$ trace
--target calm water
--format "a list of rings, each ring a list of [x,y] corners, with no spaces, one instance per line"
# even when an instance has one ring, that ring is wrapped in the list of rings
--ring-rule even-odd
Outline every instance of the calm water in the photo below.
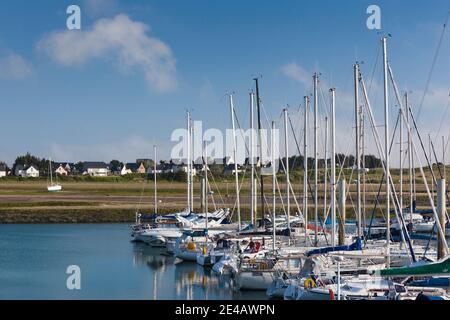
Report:
[[[83,225],[0,225],[0,299],[265,299],[265,292],[234,292],[231,280],[221,278],[194,263],[182,263],[175,265],[173,257],[163,256],[161,251],[142,244],[130,243],[129,224],[119,224]],[[66,268],[70,265],[78,265],[81,269],[81,290],[67,290],[66,285],[67,275]]]

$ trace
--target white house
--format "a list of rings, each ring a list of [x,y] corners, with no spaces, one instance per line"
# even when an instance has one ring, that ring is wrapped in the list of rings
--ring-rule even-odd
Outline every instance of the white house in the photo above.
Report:
[[[0,165],[0,178],[3,177],[5,177],[7,174],[7,169],[5,165]]]
[[[85,175],[89,175],[99,177],[104,177],[108,176],[110,172],[109,168],[107,164],[103,162],[85,162],[84,161],[82,174]]]
[[[125,163],[122,168],[120,173],[123,177],[123,175],[131,174],[132,172],[132,170],[128,168],[127,169],[127,165]]]
[[[17,165],[15,169],[15,174],[16,176],[27,177],[39,177],[39,170],[37,169],[33,166],[32,165],[30,166]]]
[[[68,172],[64,166],[60,165],[59,165],[55,171],[54,171],[56,174],[63,175],[67,176],[68,174]]]

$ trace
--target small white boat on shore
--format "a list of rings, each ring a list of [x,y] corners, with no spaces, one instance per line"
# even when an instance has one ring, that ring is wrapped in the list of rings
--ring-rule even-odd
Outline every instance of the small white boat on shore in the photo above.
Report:
[[[58,184],[58,180],[57,173],[55,178],[56,182],[53,182],[53,175],[52,168],[51,159],[49,159],[49,173],[50,183],[47,187],[47,190],[50,192],[58,192],[62,190],[62,186]]]

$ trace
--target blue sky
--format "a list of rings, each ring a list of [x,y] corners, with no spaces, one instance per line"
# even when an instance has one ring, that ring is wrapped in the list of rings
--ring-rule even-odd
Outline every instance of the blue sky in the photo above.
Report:
[[[383,31],[393,34],[389,41],[389,57],[401,90],[410,90],[414,109],[421,99],[435,50],[450,3],[446,0],[423,2],[397,1],[205,1],[118,1],[114,0],[68,1],[54,0],[32,1],[19,0],[0,3],[0,94],[1,122],[0,159],[12,163],[16,156],[29,151],[42,157],[51,157],[59,161],[100,160],[108,161],[114,158],[128,162],[139,157],[151,157],[153,144],[159,144],[162,157],[168,157],[171,147],[170,136],[173,130],[185,125],[185,109],[191,109],[195,119],[204,121],[204,127],[225,128],[230,126],[226,92],[234,92],[239,116],[244,124],[248,119],[248,91],[253,88],[252,76],[261,75],[261,97],[269,119],[279,120],[281,110],[288,104],[294,114],[304,95],[310,92],[310,78],[315,70],[320,72],[325,94],[331,85],[337,88],[338,150],[346,152],[353,119],[351,100],[352,90],[352,65],[356,60],[363,61],[362,70],[369,80],[380,43],[380,33],[366,28],[366,8],[372,3],[381,7]],[[443,117],[449,99],[450,85],[450,36],[447,30],[420,119],[423,135],[449,135],[449,116]],[[82,31],[66,31],[66,7],[74,3],[81,7]],[[379,60],[374,79],[373,102],[378,121],[382,121],[381,69]],[[114,31],[121,26],[135,31],[134,36],[119,35]],[[442,130],[436,132],[443,118]]]

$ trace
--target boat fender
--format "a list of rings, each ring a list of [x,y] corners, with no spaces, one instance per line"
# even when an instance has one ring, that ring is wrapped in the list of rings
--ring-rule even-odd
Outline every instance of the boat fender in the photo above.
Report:
[[[191,251],[195,250],[196,248],[196,247],[194,242],[189,242],[187,246],[187,249]]]
[[[335,298],[334,291],[331,289],[329,289],[329,294],[330,300],[335,300]]]
[[[207,252],[206,247],[202,247],[202,254],[205,255],[206,255],[206,250]]]
[[[315,283],[313,279],[311,278],[307,278],[309,279],[306,279],[304,283],[304,287],[308,289],[308,288],[312,288],[315,287],[316,284]]]

